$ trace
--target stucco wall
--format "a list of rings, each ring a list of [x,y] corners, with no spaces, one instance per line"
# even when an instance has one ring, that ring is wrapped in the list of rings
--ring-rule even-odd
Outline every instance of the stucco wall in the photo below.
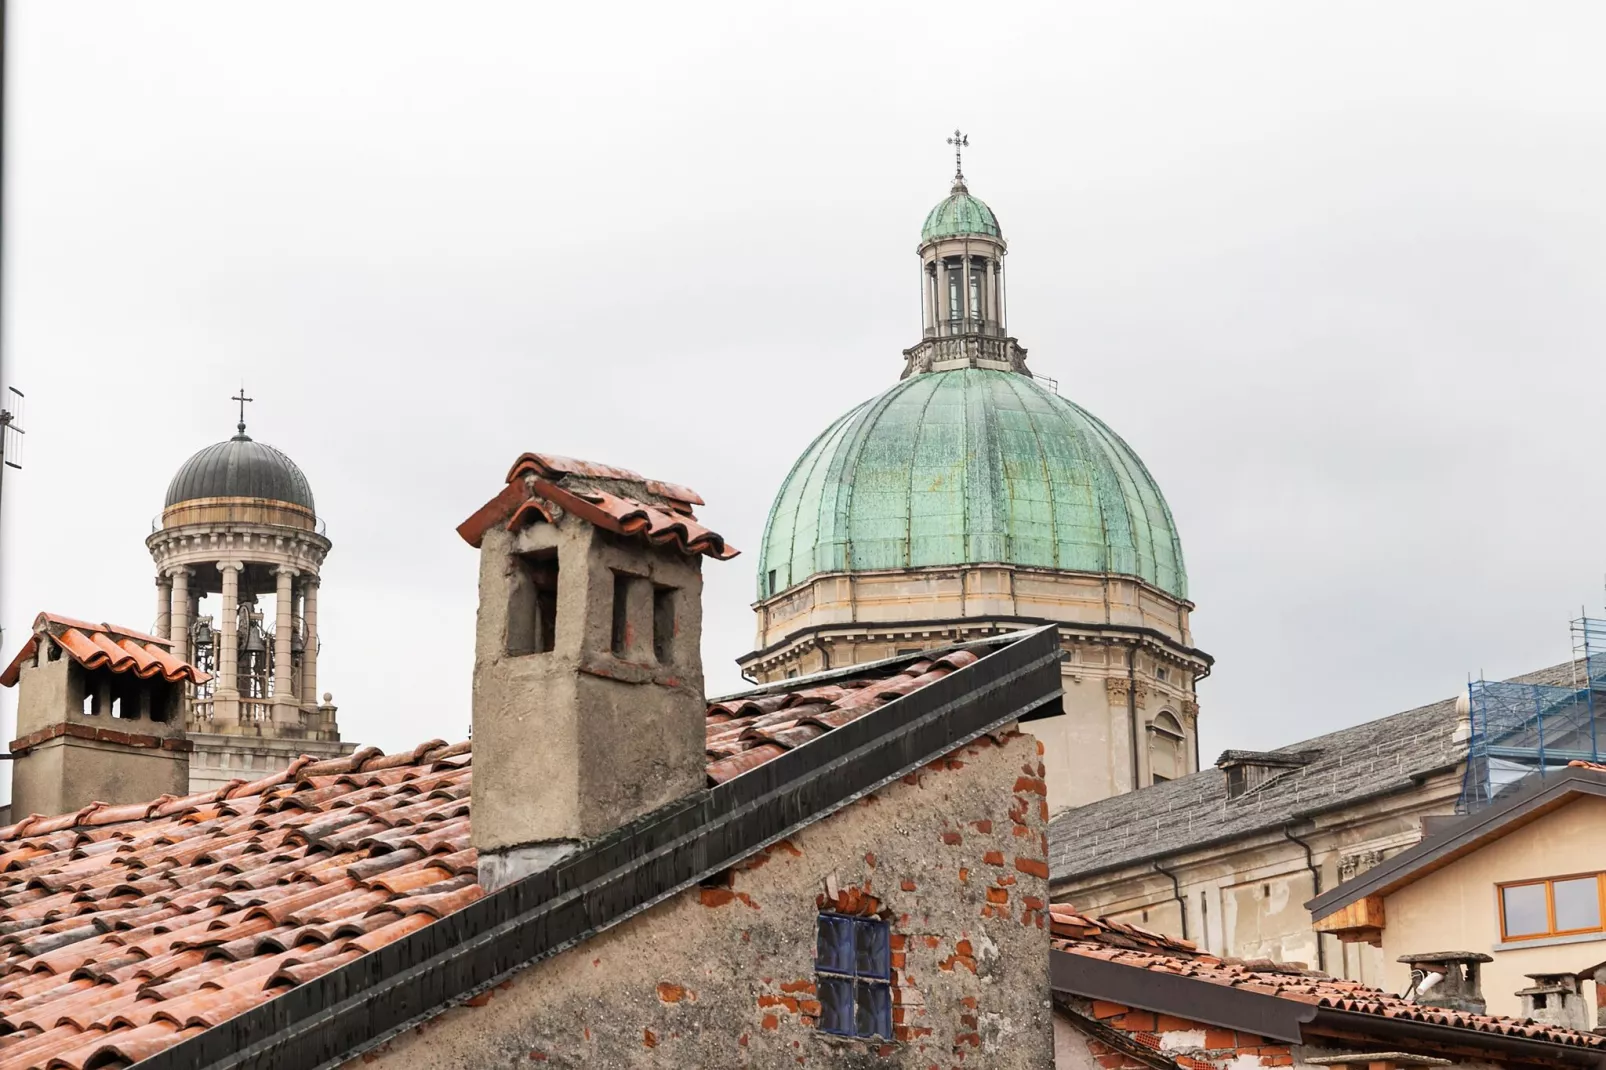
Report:
[[[1521,1002],[1513,993],[1530,984],[1525,974],[1575,971],[1606,961],[1606,939],[1497,951],[1501,938],[1496,884],[1585,873],[1606,868],[1606,799],[1581,798],[1386,896],[1382,950],[1388,987],[1400,992],[1409,982],[1408,968],[1394,960],[1405,954],[1463,949],[1491,954],[1495,961],[1483,966],[1483,989],[1490,1012],[1517,1015]]]
[[[690,890],[513,978],[350,1064],[414,1068],[565,1067],[771,1067],[805,1065],[927,1068],[933,1064],[1020,1068],[1049,1066],[1052,1048],[1047,936],[1046,819],[1040,756],[1033,738],[1013,732],[997,744],[986,737],[763,851],[715,885]],[[815,1028],[814,924],[829,882],[875,896],[891,917],[895,971],[894,1013],[899,1039],[886,1043],[831,1038]]]

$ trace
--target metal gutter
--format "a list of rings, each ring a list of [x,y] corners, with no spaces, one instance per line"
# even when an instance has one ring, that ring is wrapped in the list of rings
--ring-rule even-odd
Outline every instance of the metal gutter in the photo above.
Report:
[[[1170,878],[1173,885],[1174,897],[1179,906],[1181,925],[1181,937],[1184,941],[1189,939],[1187,920],[1187,902],[1182,893],[1178,876],[1174,871],[1168,870],[1161,865],[1159,860],[1155,860],[1152,864],[1154,870]],[[1204,935],[1207,940],[1207,934]]]
[[[1289,821],[1282,829],[1285,838],[1303,848],[1306,859],[1306,866],[1313,878],[1313,894],[1321,895],[1321,872],[1314,860],[1313,850],[1308,841],[1295,836],[1292,832],[1293,822]],[[1326,973],[1325,952],[1321,932],[1316,932],[1317,968]]]
[[[1274,996],[1161,971],[1151,970],[1057,950],[1051,953],[1051,986],[1053,991],[1123,1004],[1129,1007],[1163,1013],[1214,1026],[1242,1030],[1289,1043],[1302,1042],[1302,1026],[1316,1015],[1317,1007]]]
[[[1060,648],[1054,629],[1046,627],[1022,636],[986,657],[716,787],[695,793],[596,840],[557,865],[508,886],[447,917],[142,1061],[143,1070],[259,1070],[336,1067],[524,969],[606,930],[970,741],[1019,720],[1044,705],[1061,703]]]

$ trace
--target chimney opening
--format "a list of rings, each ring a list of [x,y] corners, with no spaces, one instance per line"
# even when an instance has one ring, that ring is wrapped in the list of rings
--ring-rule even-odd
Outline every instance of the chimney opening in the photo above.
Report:
[[[87,717],[96,715],[96,694],[92,691],[85,695],[82,706],[82,715]]]
[[[559,565],[556,550],[547,550],[514,556],[515,574],[509,597],[508,630],[506,647],[509,657],[550,652],[554,649]]]
[[[124,719],[121,695],[112,697],[110,712],[111,719]]]
[[[59,645],[49,641],[46,645],[47,652],[46,657],[49,662],[59,661],[62,655],[62,651]]]
[[[628,610],[629,593],[634,577],[615,571],[613,575],[613,590],[611,644],[612,653],[616,656],[623,657],[628,653],[631,640]]]
[[[151,721],[158,723],[166,723],[169,718],[168,711],[162,700],[162,696],[159,692],[152,690],[145,690],[142,703]]]
[[[670,664],[674,659],[674,639],[676,624],[676,591],[673,587],[655,586],[653,593],[653,646],[655,659],[661,664]]]

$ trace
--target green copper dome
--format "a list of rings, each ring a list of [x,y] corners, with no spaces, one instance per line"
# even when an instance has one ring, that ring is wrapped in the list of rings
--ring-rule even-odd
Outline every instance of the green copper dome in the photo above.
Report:
[[[1181,599],[1188,595],[1179,536],[1160,490],[1134,452],[1105,423],[1026,376],[1006,371],[967,368],[914,375],[844,415],[819,436],[794,466],[771,508],[760,554],[759,597],[764,599],[819,573],[989,563],[1136,576]]]
[[[939,238],[980,235],[1002,240],[1001,230],[993,212],[985,203],[971,195],[962,183],[956,183],[954,191],[929,212],[922,229],[921,244]]]

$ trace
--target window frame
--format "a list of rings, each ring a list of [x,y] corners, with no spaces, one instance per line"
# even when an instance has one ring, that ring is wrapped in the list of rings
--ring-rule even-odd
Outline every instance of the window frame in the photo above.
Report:
[[[827,979],[846,982],[855,994],[852,1006],[853,1016],[856,1022],[858,1009],[857,989],[860,984],[874,985],[884,989],[889,1010],[888,1033],[841,1032],[827,1028],[823,1005],[816,1024],[817,1030],[831,1036],[852,1040],[894,1042],[895,1023],[890,1020],[890,1011],[893,1006],[893,989],[896,971],[892,964],[892,927],[889,920],[876,916],[850,915],[831,910],[821,910],[816,915],[814,968],[817,996],[823,1003],[824,995],[822,980]],[[822,921],[829,918],[847,922],[851,926],[878,926],[884,933],[887,958],[885,976],[873,972],[859,973],[856,964],[846,973],[822,966],[818,945]]]
[[[1606,871],[1596,871],[1496,883],[1497,908],[1502,942],[1513,942],[1606,932]],[[1597,923],[1593,926],[1560,930],[1556,929],[1554,883],[1593,878],[1596,882],[1597,904]],[[1545,890],[1546,912],[1546,932],[1510,933],[1507,922],[1506,893],[1507,888],[1528,887],[1542,885]]]

